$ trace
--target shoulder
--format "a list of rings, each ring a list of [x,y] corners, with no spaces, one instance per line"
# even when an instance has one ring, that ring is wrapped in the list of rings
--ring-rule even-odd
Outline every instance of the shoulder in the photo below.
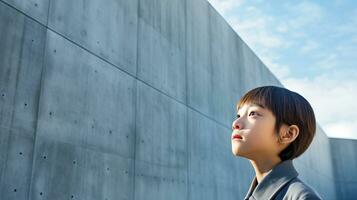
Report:
[[[309,185],[301,180],[297,177],[296,177],[288,184],[287,189],[286,195],[292,197],[292,199],[304,200],[305,199],[310,200],[315,200],[322,199],[320,195]]]
[[[282,192],[285,194],[283,199],[305,200],[321,200],[322,198],[311,186],[301,180],[297,177],[296,177],[288,183],[284,189],[286,191]]]

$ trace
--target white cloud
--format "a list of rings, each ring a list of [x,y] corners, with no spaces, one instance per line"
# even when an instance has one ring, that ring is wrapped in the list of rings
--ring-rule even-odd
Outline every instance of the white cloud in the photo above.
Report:
[[[276,23],[274,18],[269,16],[264,15],[263,13],[254,7],[250,6],[247,10],[249,10],[249,14],[247,15],[247,19],[241,19],[237,17],[227,19],[233,28],[241,37],[253,50],[257,55],[263,62],[272,72],[275,75],[280,79],[290,76],[290,71],[288,66],[279,62],[280,58],[279,50],[290,47],[294,43],[286,40],[278,34],[277,35],[271,27]]]
[[[356,34],[357,32],[357,9],[356,9],[347,20],[343,23],[342,24],[338,24],[334,29],[335,29],[335,33],[333,33],[339,35],[337,36],[348,34]]]
[[[317,67],[326,69],[330,69],[335,68],[338,64],[338,56],[334,53],[332,53],[326,56],[321,57],[317,63]]]
[[[256,54],[271,71],[275,75],[280,79],[290,76],[290,71],[288,66],[283,64],[279,62],[280,57],[279,50],[290,47],[294,43],[291,41],[287,41],[280,35],[274,32],[274,28],[276,23],[276,19],[274,17],[266,15],[260,10],[256,7],[252,6],[248,6],[245,10],[245,15],[244,19],[236,15],[228,17],[227,18],[228,23],[230,23],[232,27]]]
[[[324,14],[323,10],[319,5],[312,2],[303,1],[298,4],[299,5],[293,6],[288,6],[291,8],[292,14],[296,16],[289,21],[288,22],[290,29],[299,29],[304,26],[311,24],[316,24],[320,20],[323,18]]]
[[[287,48],[292,45],[293,41],[288,41],[278,34],[274,32],[276,30],[277,32],[281,32],[288,28],[287,26],[283,27],[281,24],[279,28],[271,28],[276,26],[277,22],[275,18],[264,13],[261,10],[254,6],[249,5],[244,8],[240,7],[243,3],[243,1],[231,0],[208,0],[215,8],[221,12],[231,26],[252,49],[263,62],[279,79],[287,77],[291,74],[288,66],[284,65],[279,62],[280,56],[278,52],[274,51],[274,49],[281,50],[279,49]],[[244,12],[244,18],[237,14],[231,15],[227,13],[233,9]]]
[[[285,40],[277,34],[276,34],[269,28],[271,23],[275,20],[263,15],[259,17],[257,16],[252,16],[247,20],[242,20],[235,18],[229,20],[233,28],[241,37],[252,49],[267,67],[271,70],[273,74],[277,76],[279,79],[284,78],[290,75],[290,71],[288,67],[279,62],[280,56],[277,50],[289,47],[292,43]]]
[[[284,79],[290,76],[291,74],[290,70],[288,66],[279,62],[279,57],[276,53],[268,51],[264,51],[259,57],[263,62],[271,71],[276,77],[280,80]]]
[[[257,47],[261,49],[284,48],[289,47],[290,43],[283,40],[283,39],[280,35],[275,33],[273,29],[271,28],[274,23],[275,25],[275,18],[266,15],[256,8],[251,6],[247,9],[248,13],[244,19],[236,16],[235,17],[231,17],[227,19],[235,31],[246,41],[249,46],[253,47]]]
[[[305,79],[288,78],[281,81],[285,87],[297,92],[303,96],[309,101],[315,112],[316,118],[318,122],[328,136],[335,137],[357,138],[357,116],[357,104],[355,104],[357,97],[355,90],[357,86],[357,76],[353,75],[345,80],[334,78],[333,74],[323,74],[312,79],[304,78]]]
[[[289,28],[286,24],[287,23],[282,23],[278,25],[276,29],[278,32],[283,33],[284,33],[288,32]]]
[[[240,6],[243,2],[243,0],[208,0],[208,1],[217,11],[223,15],[225,15],[227,12],[233,10],[231,9],[235,9]]]
[[[318,43],[312,40],[307,40],[304,45],[301,49],[300,52],[304,54],[310,53],[312,51],[318,49],[319,46]]]

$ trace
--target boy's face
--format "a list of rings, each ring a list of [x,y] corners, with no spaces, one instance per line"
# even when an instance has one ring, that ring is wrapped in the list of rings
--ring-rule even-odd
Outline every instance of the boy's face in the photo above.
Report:
[[[268,109],[267,109],[255,104],[245,104],[237,111],[237,118],[233,122],[232,127],[233,131],[231,136],[232,148],[232,153],[237,156],[241,156],[250,159],[255,159],[260,157],[273,156],[277,156],[279,152],[278,145],[278,138],[275,132],[275,128],[274,128],[276,119],[272,112]],[[241,136],[241,138],[235,138],[237,134]]]

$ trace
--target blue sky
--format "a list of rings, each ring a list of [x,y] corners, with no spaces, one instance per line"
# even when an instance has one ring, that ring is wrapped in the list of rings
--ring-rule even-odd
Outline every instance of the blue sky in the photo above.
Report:
[[[301,94],[310,102],[314,110],[318,123],[329,137],[357,139],[357,91],[357,1],[348,0],[314,1],[288,1],[278,0],[274,1],[250,0],[208,0],[224,18],[265,64],[279,79],[285,87]]]

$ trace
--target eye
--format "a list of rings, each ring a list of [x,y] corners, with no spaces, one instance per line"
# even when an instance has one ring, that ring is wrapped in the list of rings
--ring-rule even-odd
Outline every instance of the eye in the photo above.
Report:
[[[249,116],[252,114],[258,114],[254,111],[251,111],[249,114]]]
[[[238,114],[235,116],[238,118],[241,116]]]

